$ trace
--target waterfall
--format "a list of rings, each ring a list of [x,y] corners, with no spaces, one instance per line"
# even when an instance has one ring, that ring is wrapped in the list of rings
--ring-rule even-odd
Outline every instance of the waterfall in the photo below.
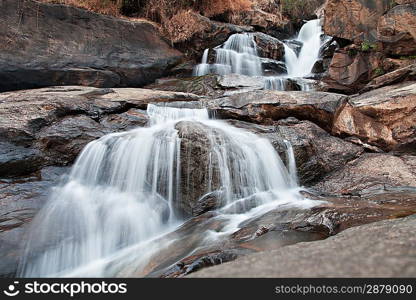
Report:
[[[180,124],[190,124],[190,129],[199,128],[208,145],[209,160],[199,163],[208,167],[204,175],[206,184],[198,184],[202,194],[221,190],[223,201],[220,205],[228,210],[236,202],[251,199],[250,204],[244,212],[230,216],[230,224],[225,230],[237,231],[239,222],[232,221],[250,218],[250,209],[256,210],[263,205],[297,203],[301,204],[303,199],[298,192],[293,150],[287,141],[289,165],[288,170],[269,141],[245,130],[234,127],[223,121],[209,119],[208,110],[161,107],[149,104],[147,111],[150,118],[150,126],[121,133],[110,134],[88,144],[79,156],[66,180],[53,191],[49,201],[32,222],[24,257],[20,265],[20,275],[27,277],[84,276],[90,277],[115,276],[104,272],[106,264],[115,256],[123,250],[175,229],[183,220],[177,210],[178,202],[187,196],[182,188],[184,177],[182,173],[190,162],[181,149],[182,141],[178,128]],[[216,187],[213,177],[216,173],[219,183]],[[149,256],[143,253],[142,260]]]
[[[310,74],[314,65],[319,58],[319,53],[321,45],[321,35],[323,34],[319,19],[306,22],[302,27],[296,39],[295,40],[302,43],[302,47],[298,56],[296,54],[289,46],[285,45],[285,60],[288,71],[288,77],[304,77]]]
[[[221,46],[214,49],[216,53],[216,59],[215,64],[211,65],[208,64],[208,53],[209,49],[205,50],[201,64],[197,65],[194,71],[194,75],[201,76],[211,73],[222,75],[231,74],[231,73],[252,76],[262,76],[262,71],[261,62],[257,52],[257,47],[252,34],[245,33],[234,34]]]
[[[294,41],[302,46],[298,54],[289,46],[288,41],[284,42],[285,55],[284,58],[287,71],[287,75],[283,76],[264,76],[264,89],[273,90],[290,90],[288,81],[296,82],[296,84],[300,90],[305,91],[312,90],[313,83],[301,79],[311,74],[314,65],[319,58],[319,54],[322,43],[321,35],[323,34],[320,19],[305,22]],[[194,70],[194,76],[201,76],[211,74],[226,75],[232,73],[251,76],[263,76],[261,60],[258,55],[257,46],[252,35],[247,33],[231,35],[229,39],[222,45],[214,49],[216,53],[216,61],[213,65],[208,64],[208,57],[209,49],[205,49],[201,63],[196,66]]]

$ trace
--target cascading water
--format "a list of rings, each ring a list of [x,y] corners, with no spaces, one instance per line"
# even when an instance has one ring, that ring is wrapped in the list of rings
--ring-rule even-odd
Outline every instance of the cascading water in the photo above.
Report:
[[[314,65],[319,58],[319,54],[322,42],[321,39],[321,35],[323,34],[319,19],[309,21],[304,24],[295,40],[301,43],[302,45],[299,55],[297,55],[292,48],[285,44],[285,62],[287,67],[288,73],[288,77],[304,77],[310,74]]]
[[[287,41],[284,42],[285,56],[285,63],[287,70],[287,75],[283,76],[270,76],[264,77],[264,88],[271,90],[289,90],[289,80],[294,80],[301,90],[306,91],[311,90],[311,82],[302,78],[311,74],[314,65],[319,58],[320,49],[323,43],[321,38],[322,34],[321,20],[317,19],[306,22],[302,27],[294,41],[301,46],[300,50],[298,54],[290,47]],[[216,63],[211,65],[208,62],[208,57],[209,49],[205,49],[201,64],[197,65],[194,70],[194,76],[201,76],[211,74],[227,75],[232,73],[251,76],[263,76],[261,60],[258,54],[256,44],[252,35],[247,33],[242,34],[234,34],[221,46],[215,49],[216,53]]]
[[[262,71],[261,62],[257,52],[257,47],[252,35],[247,33],[240,34],[233,34],[222,46],[215,48],[216,56],[215,64],[211,65],[208,64],[208,55],[209,49],[205,50],[201,64],[197,65],[194,71],[194,75],[201,76],[212,73],[221,75],[225,75],[233,73],[236,74],[252,76],[262,76]]]
[[[230,221],[223,231],[232,233],[237,230],[240,222],[259,212],[263,206],[269,209],[273,206],[290,204],[311,207],[310,203],[299,195],[293,150],[287,141],[289,172],[269,141],[245,130],[234,127],[223,121],[209,120],[207,109],[181,109],[149,105],[147,111],[150,118],[150,126],[122,133],[110,134],[88,144],[80,155],[65,182],[54,190],[48,203],[33,221],[24,257],[20,265],[20,275],[27,277],[70,276],[116,276],[106,268],[119,254],[137,244],[142,244],[176,228],[182,220],[177,213],[177,204],[184,196],[182,188],[184,179],[180,171],[188,164],[181,150],[181,137],[178,129],[179,123],[190,122],[192,128],[198,126],[208,138],[209,162],[204,178],[207,184],[200,186],[201,192],[208,193],[214,190],[213,173],[217,173],[219,183],[215,189],[221,190],[223,201],[219,212]],[[230,210],[234,204],[250,198],[250,205],[241,213]],[[142,261],[147,259],[151,249],[140,253]],[[124,258],[119,264],[127,263]]]

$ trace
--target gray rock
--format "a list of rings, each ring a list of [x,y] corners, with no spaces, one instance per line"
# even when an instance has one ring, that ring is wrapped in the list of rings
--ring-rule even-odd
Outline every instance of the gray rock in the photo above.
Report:
[[[363,277],[367,278],[376,277],[416,277],[416,263],[414,259],[416,255],[416,237],[413,232],[416,225],[416,215],[401,219],[382,221],[349,229],[335,236],[322,241],[302,243],[281,248],[277,250],[250,255],[229,263],[203,270],[188,276],[192,278],[219,277],[304,277]]]
[[[102,15],[73,7],[53,4],[47,4],[36,1],[28,0],[23,1],[5,0],[0,3],[0,44],[3,45],[0,55],[0,91],[14,90],[57,85],[81,85],[103,87],[136,87],[145,85],[168,73],[169,68],[178,63],[182,56],[180,52],[170,47],[162,38],[155,27],[147,22],[134,22]]]

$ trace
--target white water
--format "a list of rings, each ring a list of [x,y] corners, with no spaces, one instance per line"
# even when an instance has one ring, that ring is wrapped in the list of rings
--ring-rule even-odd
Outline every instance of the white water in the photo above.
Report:
[[[270,90],[288,90],[288,80],[295,80],[302,91],[307,91],[311,90],[313,84],[301,79],[311,74],[314,65],[319,58],[319,54],[322,43],[321,35],[323,34],[320,19],[307,21],[302,27],[298,34],[294,39],[302,45],[299,55],[286,43],[284,44],[285,52],[284,58],[287,71],[287,75],[283,76],[272,76],[264,77],[264,88]],[[257,47],[252,35],[246,33],[242,34],[234,34],[221,46],[215,49],[216,53],[216,63],[211,66],[208,62],[208,55],[209,49],[205,49],[201,64],[196,65],[194,72],[194,76],[201,76],[211,74],[227,75],[232,73],[251,76],[262,76],[263,72],[260,57],[258,57]]]
[[[210,120],[206,109],[182,109],[148,105],[148,112],[152,126],[122,133],[110,134],[88,144],[77,160],[65,183],[54,190],[48,203],[36,217],[32,224],[24,258],[20,266],[20,275],[27,277],[73,276],[96,277],[117,275],[108,271],[109,264],[127,265],[133,258],[129,249],[135,249],[135,262],[140,261],[144,264],[150,256],[158,250],[156,246],[149,246],[151,241],[165,233],[174,230],[183,221],[177,215],[175,205],[181,197],[181,164],[187,164],[181,153],[181,139],[176,128],[179,121],[188,121],[195,126],[200,126],[209,139],[210,160],[205,185],[200,186],[201,191],[208,193],[212,191],[212,174],[216,165],[220,180],[220,187],[224,200],[220,211],[229,223],[217,236],[237,231],[241,222],[280,205],[310,207],[315,203],[301,197],[298,188],[293,150],[288,142],[288,171],[269,141],[244,130],[233,127],[222,121]],[[244,203],[248,198],[251,204],[238,214],[231,208],[237,203]],[[204,242],[212,241],[212,237]]]
[[[310,74],[314,65],[319,58],[319,54],[322,43],[321,39],[321,35],[323,34],[319,19],[306,22],[302,27],[298,35],[295,40],[302,43],[302,47],[298,56],[290,47],[285,44],[285,62],[287,67],[288,73],[288,77],[304,77]]]
[[[205,50],[201,64],[197,65],[194,71],[194,75],[201,76],[212,73],[222,75],[233,74],[231,73],[252,76],[262,76],[262,71],[261,62],[257,52],[257,47],[252,35],[247,33],[243,33],[241,34],[234,34],[221,46],[214,49],[216,53],[216,60],[215,64],[211,65],[208,64],[208,53],[209,49]]]

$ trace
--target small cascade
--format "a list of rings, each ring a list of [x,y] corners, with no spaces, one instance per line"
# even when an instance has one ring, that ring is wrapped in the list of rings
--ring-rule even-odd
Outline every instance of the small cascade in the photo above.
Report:
[[[222,75],[232,74],[237,74],[251,76],[262,76],[262,71],[261,62],[257,52],[257,47],[252,35],[247,33],[233,34],[223,45],[214,49],[216,53],[216,60],[214,64],[210,65],[208,63],[208,55],[209,49],[205,50],[201,64],[197,65],[194,71],[194,75],[199,76],[210,74],[210,73]]]
[[[296,166],[292,146],[286,140],[288,167],[286,167],[269,141],[245,130],[234,127],[225,122],[210,119],[207,109],[193,109],[162,107],[149,104],[147,110],[151,126],[122,133],[110,134],[88,144],[79,156],[65,182],[54,189],[49,201],[32,222],[24,257],[20,265],[20,275],[27,277],[79,276],[84,277],[116,276],[110,267],[114,264],[120,266],[128,264],[133,257],[121,255],[135,245],[143,245],[161,235],[174,230],[183,220],[178,213],[178,203],[189,196],[184,188],[190,179],[189,158],[182,150],[182,140],[178,128],[185,123],[192,130],[198,127],[198,133],[192,133],[193,139],[200,136],[207,142],[208,160],[200,163],[203,170],[204,184],[198,182],[198,190],[204,194],[215,192],[222,194],[221,206],[218,211],[223,221],[228,220],[229,224],[218,235],[222,237],[239,229],[238,224],[263,211],[271,209],[279,205],[311,206],[300,194],[296,177]],[[145,262],[159,248],[144,248],[140,252],[140,259]],[[243,209],[234,210],[236,203],[250,203]]]
[[[321,24],[321,20],[317,19],[307,22],[303,25],[296,38],[290,41],[284,41],[285,54],[284,59],[287,71],[287,75],[281,76],[264,76],[264,89],[273,90],[290,90],[299,89],[303,91],[313,90],[314,82],[303,79],[311,74],[314,65],[319,58],[320,49],[323,43],[321,36],[323,35]],[[232,73],[241,75],[256,76],[263,76],[262,63],[257,51],[257,47],[252,34],[244,33],[242,34],[234,34],[222,45],[214,49],[216,53],[216,60],[214,64],[208,64],[208,57],[209,49],[205,50],[203,55],[202,62],[195,67],[194,72],[195,77],[210,74],[227,75]],[[296,44],[299,49],[299,53],[292,48],[290,44]]]

